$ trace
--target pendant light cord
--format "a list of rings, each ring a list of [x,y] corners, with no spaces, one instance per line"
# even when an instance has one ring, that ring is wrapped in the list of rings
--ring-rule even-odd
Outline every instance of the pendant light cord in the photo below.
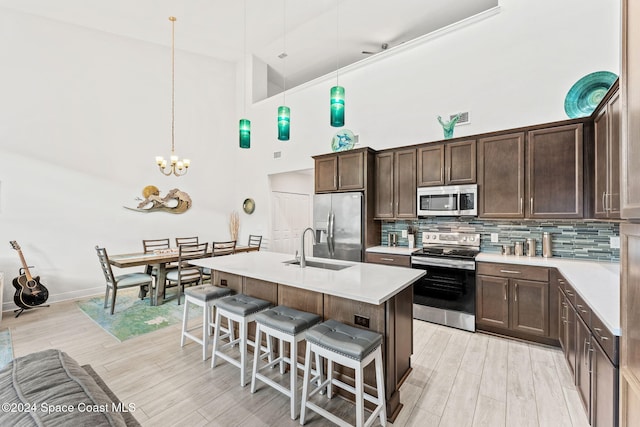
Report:
[[[171,98],[171,113],[172,117],[171,122],[171,132],[172,134],[171,139],[172,147],[171,152],[173,156],[174,154],[175,127],[175,69],[174,62],[175,64],[174,55],[175,55],[174,51],[175,41],[174,43],[175,24],[176,18],[172,16],[168,18],[172,23],[171,53],[171,89],[172,93]]]
[[[336,0],[336,86],[339,86],[339,0]]]
[[[286,40],[286,0],[283,0],[283,53],[285,54],[283,66],[283,104],[286,105],[286,72],[287,56],[286,47],[287,49]]]
[[[243,118],[246,117],[246,57],[247,35],[247,17],[246,0],[244,0],[243,7],[244,5],[244,13],[243,20],[244,18],[243,27],[244,34],[243,47],[243,86]]]

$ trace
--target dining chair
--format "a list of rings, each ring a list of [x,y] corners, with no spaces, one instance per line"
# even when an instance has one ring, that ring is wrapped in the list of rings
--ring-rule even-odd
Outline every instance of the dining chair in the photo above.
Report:
[[[212,257],[234,254],[235,252],[236,240],[232,241],[216,242],[217,241],[212,242]],[[211,270],[208,268],[204,268],[203,271],[204,276],[204,280],[209,280],[211,277]]]
[[[178,286],[178,305],[180,305],[181,296],[186,285],[202,284],[203,280],[202,268],[189,264],[189,261],[196,259],[207,257],[208,242],[200,244],[184,244],[179,247],[179,258],[177,268],[167,272],[166,278],[169,283],[174,284]]]
[[[262,236],[260,235],[251,235],[249,236],[248,245],[250,247],[258,247],[258,251],[260,247],[261,246]]]
[[[104,308],[107,308],[109,299],[110,292],[112,292],[110,314],[113,315],[115,306],[116,296],[118,289],[140,286],[140,295],[146,294],[144,287],[150,288],[153,282],[153,277],[149,274],[137,272],[114,276],[113,272],[106,249],[98,246],[95,247],[106,282],[106,288],[104,304]]]
[[[235,252],[236,240],[219,242],[214,241],[212,244],[212,256],[220,256],[234,254]]]
[[[152,253],[157,250],[165,250],[170,249],[170,242],[169,238],[164,239],[142,239],[144,253]],[[154,275],[155,277],[156,273],[154,268],[152,264],[145,266],[145,273]]]
[[[178,247],[184,244],[199,244],[199,239],[196,235],[195,237],[177,237],[175,238],[176,246]]]

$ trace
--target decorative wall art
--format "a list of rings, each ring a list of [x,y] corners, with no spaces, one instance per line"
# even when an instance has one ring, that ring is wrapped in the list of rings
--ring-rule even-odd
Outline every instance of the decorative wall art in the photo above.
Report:
[[[240,221],[238,212],[234,211],[232,211],[230,215],[229,228],[231,239],[237,241],[238,239],[239,233]]]
[[[331,141],[331,148],[333,152],[338,152],[353,149],[356,142],[356,138],[354,134],[351,130],[345,128],[336,132]]]
[[[176,188],[169,191],[164,197],[160,197],[160,192],[158,188],[152,185],[147,185],[142,191],[143,198],[137,197],[138,204],[135,208],[124,206],[125,208],[139,212],[147,213],[152,212],[166,212],[176,214],[180,214],[185,212],[192,206],[192,200],[188,194]]]

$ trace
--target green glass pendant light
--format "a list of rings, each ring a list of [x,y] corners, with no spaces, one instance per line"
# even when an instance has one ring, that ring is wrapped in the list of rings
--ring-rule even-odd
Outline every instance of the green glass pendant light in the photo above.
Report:
[[[251,142],[251,122],[247,119],[243,118],[239,120],[239,147],[245,149],[249,149]],[[244,29],[243,52],[243,115],[247,114],[246,113],[246,42],[246,0],[242,3],[244,3]]]
[[[246,149],[250,148],[251,136],[251,124],[250,120],[246,119],[239,119],[239,144],[240,148],[244,148]]]
[[[332,127],[340,127],[344,126],[345,120],[345,91],[344,87],[340,86],[335,86],[331,88],[330,97],[330,123]]]
[[[283,73],[283,105],[278,107],[278,116],[277,120],[278,130],[278,140],[283,141],[288,141],[290,138],[290,108],[286,104],[286,59],[287,55],[286,50],[286,0],[283,0],[283,53],[279,56],[284,60]]]
[[[278,109],[278,139],[282,141],[288,141],[290,137],[290,108],[286,106],[279,106]]]

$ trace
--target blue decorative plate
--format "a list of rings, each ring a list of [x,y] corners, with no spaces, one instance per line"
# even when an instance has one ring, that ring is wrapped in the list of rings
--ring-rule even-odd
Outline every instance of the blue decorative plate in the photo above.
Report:
[[[355,144],[355,136],[351,130],[344,128],[340,130],[333,136],[331,144],[331,148],[333,152],[345,151],[353,148]]]
[[[617,75],[611,72],[605,71],[599,71],[588,74],[577,81],[571,88],[565,97],[564,107],[566,114],[571,118],[576,118],[588,116],[593,112],[613,83],[615,82]]]

